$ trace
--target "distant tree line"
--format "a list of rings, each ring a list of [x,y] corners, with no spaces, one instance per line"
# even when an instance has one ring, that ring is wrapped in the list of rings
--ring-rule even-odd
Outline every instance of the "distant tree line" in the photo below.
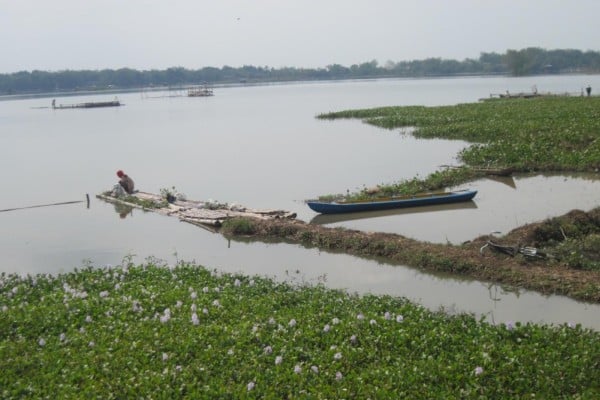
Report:
[[[533,47],[520,50],[507,50],[506,54],[490,53],[481,53],[479,59],[466,59],[462,61],[434,58],[419,60],[395,62],[389,61],[380,66],[375,60],[347,67],[337,64],[315,69],[287,67],[281,68],[246,66],[235,68],[227,66],[220,68],[210,67],[194,70],[177,67],[160,70],[138,71],[131,68],[95,70],[69,70],[53,72],[35,70],[0,75],[0,95],[87,90],[128,89],[156,87],[173,87],[200,84],[214,84],[325,80],[393,77],[417,77],[479,75],[510,75],[514,76],[569,73],[600,73],[600,52],[573,50],[547,50]]]

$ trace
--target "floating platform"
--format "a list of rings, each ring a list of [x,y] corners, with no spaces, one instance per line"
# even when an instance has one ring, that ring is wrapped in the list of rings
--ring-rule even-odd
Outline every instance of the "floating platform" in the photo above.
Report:
[[[90,102],[62,105],[64,104],[56,105],[55,100],[52,100],[52,109],[62,109],[85,108],[90,108],[113,107],[117,107],[122,106],[119,100],[108,101],[100,102]]]
[[[132,195],[124,198],[118,198],[106,193],[96,195],[96,197],[111,203],[115,203],[158,213],[164,215],[177,217],[182,221],[205,227],[211,227],[216,228],[220,227],[225,220],[233,218],[243,217],[247,217],[265,220],[274,219],[296,219],[296,213],[280,210],[263,210],[253,209],[233,204],[221,203],[210,201],[174,200],[173,202],[167,202],[163,196],[156,194],[144,192],[137,192]],[[127,201],[131,197],[135,198],[135,200]]]

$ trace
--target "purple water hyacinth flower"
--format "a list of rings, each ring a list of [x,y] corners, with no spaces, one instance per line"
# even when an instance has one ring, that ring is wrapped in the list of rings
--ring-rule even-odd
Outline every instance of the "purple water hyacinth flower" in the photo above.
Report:
[[[339,371],[337,371],[335,377],[336,381],[341,381],[343,378],[343,376],[341,372]]]
[[[398,315],[396,318],[396,322],[400,323],[403,322],[404,319],[402,315]]]
[[[92,322],[92,317],[89,315],[87,315],[85,319],[85,322],[90,323]]]
[[[376,325],[377,323],[377,321],[373,319],[372,319],[369,321],[370,325]]]
[[[474,374],[477,376],[483,373],[483,368],[481,366],[477,366],[474,371]]]
[[[95,347],[95,343],[94,341],[90,341],[88,344],[89,347]]]
[[[291,319],[288,324],[291,327],[295,327],[297,323],[295,319]]]
[[[270,355],[268,354],[272,354],[273,350],[271,346],[266,346],[264,349],[264,353]]]
[[[66,339],[66,335],[65,333],[61,333],[59,336],[59,340],[62,342],[64,342]]]
[[[182,307],[183,303],[181,300],[178,300],[176,303],[175,307],[179,309],[180,308]]]
[[[237,278],[234,282],[234,286],[239,287],[241,286],[241,281],[238,279]]]
[[[326,324],[323,329],[323,330],[325,333],[329,332],[331,328],[329,324]]]
[[[275,361],[275,365],[279,365],[281,364],[283,360],[282,356],[276,356]]]
[[[353,344],[356,344],[357,342],[357,337],[356,335],[352,335],[350,338],[350,342]]]
[[[212,304],[212,305],[216,307],[220,307],[221,306],[219,300],[214,300]]]
[[[255,387],[255,382],[252,381],[247,384],[247,391],[252,391]]]
[[[134,300],[132,306],[132,311],[135,312],[140,312],[142,311],[142,307],[141,307],[139,302],[136,300]]]
[[[391,320],[391,313],[389,312],[385,312],[384,315],[384,319],[387,320]]]
[[[46,344],[46,342],[44,338],[40,338],[38,342],[38,344],[40,347],[44,347]]]
[[[336,325],[340,323],[340,319],[336,317],[335,316],[332,320],[332,322],[335,326]]]
[[[194,291],[190,294],[191,299],[193,300],[197,299],[197,293],[198,292]]]
[[[334,354],[334,360],[338,361],[342,359],[342,355],[341,352],[338,352]]]
[[[209,292],[209,288],[208,287],[204,287],[202,290],[204,294],[205,292],[205,294]]]
[[[364,320],[365,318],[365,316],[361,313],[360,312],[357,316],[357,319],[360,320]]]
[[[168,360],[169,358],[168,354],[166,353],[162,353],[162,360],[163,362]]]
[[[194,303],[193,303],[190,308],[193,313],[195,313],[197,310],[197,305]]]
[[[508,321],[506,324],[506,329],[510,331],[514,330],[515,328],[514,323],[512,321]]]
[[[193,325],[199,325],[200,322],[198,317],[196,313],[193,313],[191,319],[191,323],[192,321]]]
[[[207,308],[203,308],[203,314],[208,315],[209,312]]]
[[[249,281],[249,286],[254,286],[255,285],[255,281],[253,279]]]
[[[99,294],[99,295],[101,298],[105,298],[109,296],[109,292],[107,291],[101,291]]]
[[[299,374],[303,371],[302,370],[300,366],[301,365],[296,365],[294,368],[294,373]]]
[[[311,371],[315,373],[316,374],[320,373],[319,372],[319,370],[317,366],[313,365],[312,367],[311,365]]]

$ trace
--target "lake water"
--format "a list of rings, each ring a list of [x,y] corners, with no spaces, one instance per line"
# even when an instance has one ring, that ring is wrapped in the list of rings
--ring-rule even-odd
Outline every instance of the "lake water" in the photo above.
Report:
[[[507,232],[517,226],[564,213],[575,208],[588,210],[598,205],[600,182],[597,176],[517,176],[511,181],[483,180],[466,185],[480,190],[473,203],[426,212],[420,209],[393,212],[342,220],[321,219],[302,202],[306,199],[429,174],[445,164],[457,164],[456,155],[467,143],[441,140],[417,140],[401,132],[383,130],[354,120],[322,121],[315,118],[318,113],[348,109],[395,105],[437,105],[473,102],[492,93],[530,91],[535,84],[540,92],[577,92],[587,85],[600,89],[600,76],[520,77],[346,81],[217,88],[213,98],[166,97],[174,93],[154,92],[149,98],[138,93],[118,94],[124,108],[49,110],[51,98],[0,101],[0,165],[4,179],[0,210],[83,199],[90,194],[90,208],[83,203],[0,212],[0,272],[32,273],[69,271],[85,262],[97,266],[120,264],[124,257],[131,256],[136,263],[153,256],[172,264],[178,260],[194,261],[221,271],[266,275],[282,280],[317,282],[362,293],[384,293],[405,296],[429,307],[485,314],[495,321],[577,322],[600,329],[598,305],[587,305],[560,297],[548,297],[528,292],[512,293],[487,284],[425,274],[412,269],[344,255],[325,253],[292,245],[229,241],[218,235],[170,218],[135,210],[121,217],[115,207],[93,197],[116,183],[115,170],[122,169],[132,176],[138,189],[152,193],[172,185],[192,199],[211,199],[258,208],[278,208],[296,212],[301,220],[365,230],[392,232],[426,241],[458,243],[492,231]],[[89,95],[57,98],[57,104],[112,100],[114,95]]]

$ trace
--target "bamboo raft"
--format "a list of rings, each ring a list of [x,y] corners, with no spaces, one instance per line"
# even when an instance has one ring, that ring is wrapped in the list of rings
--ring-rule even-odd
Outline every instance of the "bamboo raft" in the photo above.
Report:
[[[63,109],[86,108],[90,108],[113,107],[118,107],[123,105],[116,99],[112,101],[93,102],[89,102],[73,104],[69,104],[63,105],[64,104],[56,105],[55,99],[52,102],[52,109]]]
[[[131,196],[144,202],[150,202],[158,206],[157,208],[143,206],[134,202],[129,202],[125,200],[128,198],[118,198],[105,193],[95,196],[98,198],[114,204],[119,204],[154,212],[164,215],[177,217],[182,221],[203,227],[210,227],[217,228],[221,226],[225,220],[240,217],[247,217],[266,220],[273,219],[296,219],[296,213],[280,210],[264,210],[252,209],[237,205],[221,204],[208,201],[176,200],[172,202],[166,202],[163,196],[156,194],[138,191]]]

